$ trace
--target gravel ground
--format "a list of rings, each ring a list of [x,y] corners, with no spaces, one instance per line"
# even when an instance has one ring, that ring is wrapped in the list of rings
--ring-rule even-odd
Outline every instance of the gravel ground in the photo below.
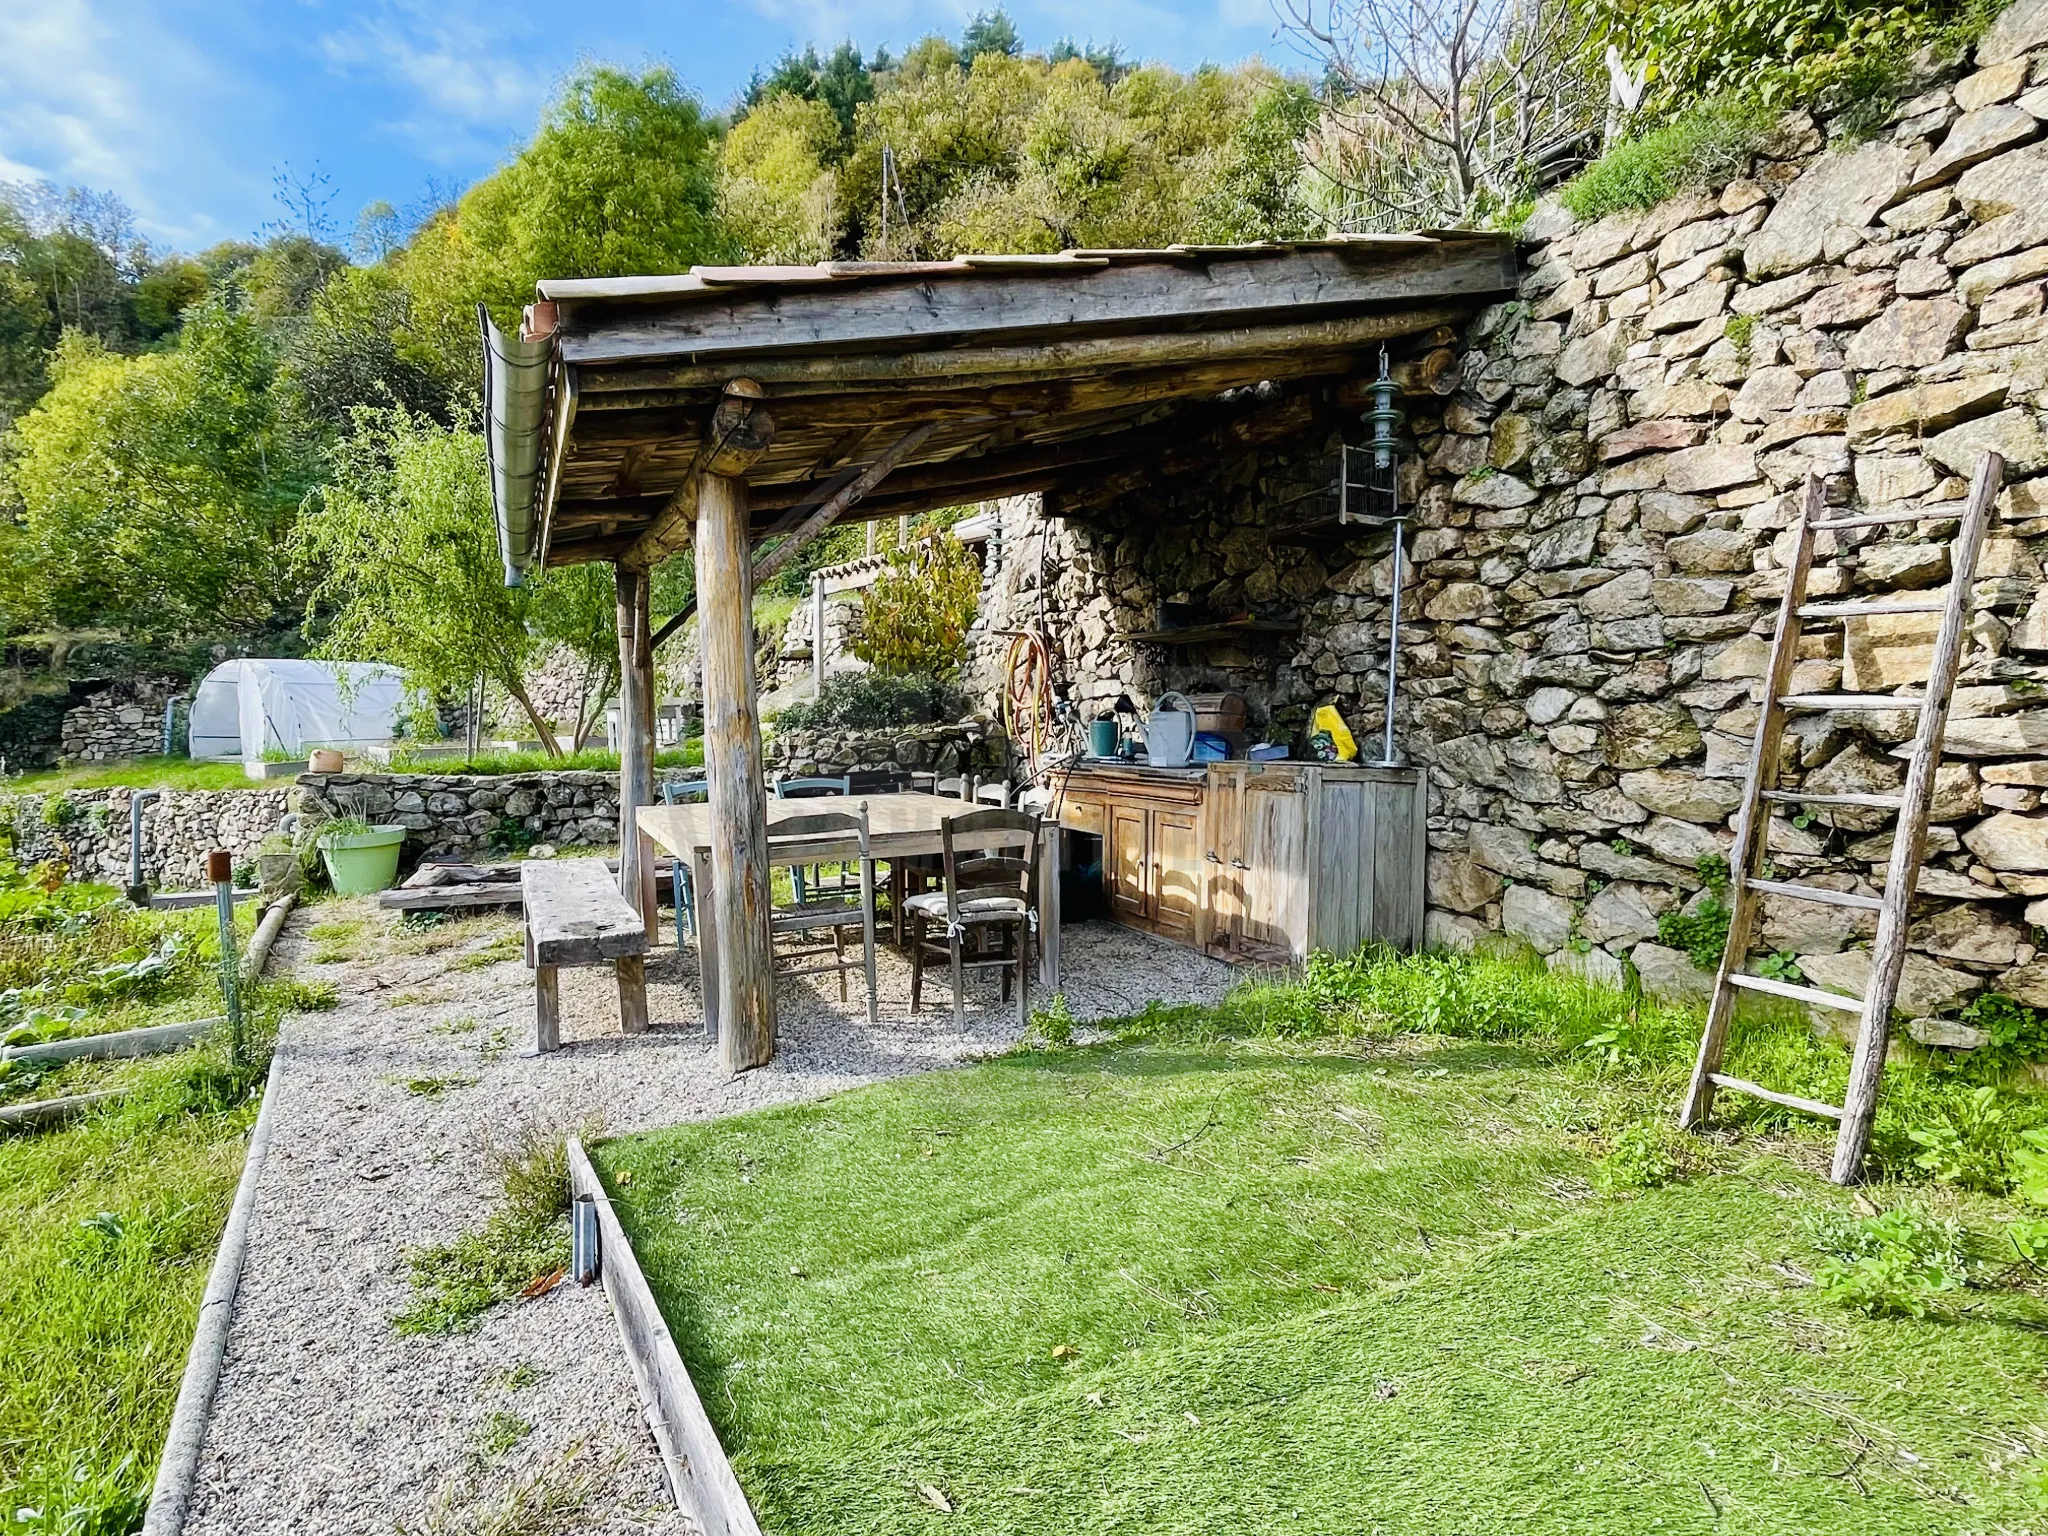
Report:
[[[648,964],[652,1033],[621,1037],[609,970],[562,971],[563,1051],[540,1061],[517,1054],[530,1032],[530,978],[519,958],[517,921],[493,917],[404,932],[367,901],[330,901],[293,916],[272,965],[337,985],[342,1006],[286,1021],[280,1103],[190,1523],[191,1534],[478,1531],[515,1503],[558,1515],[520,1528],[602,1533],[681,1532],[602,1291],[563,1285],[539,1300],[494,1308],[471,1334],[401,1339],[388,1320],[406,1304],[404,1247],[447,1239],[482,1222],[495,1199],[488,1148],[534,1119],[619,1133],[813,1097],[885,1077],[938,1068],[1008,1047],[1019,1028],[988,978],[956,1031],[943,975],[927,977],[926,1010],[908,1014],[908,966],[888,948],[880,953],[881,1024],[868,1026],[857,979],[845,1005],[829,977],[785,982],[780,989],[781,1051],[772,1066],[731,1078],[703,1039],[694,960],[667,943]],[[1155,998],[1193,1002],[1220,996],[1236,977],[1231,968],[1188,950],[1106,924],[1063,929],[1064,994],[1077,1021],[1122,1015]],[[407,1086],[441,1079],[439,1093]]]

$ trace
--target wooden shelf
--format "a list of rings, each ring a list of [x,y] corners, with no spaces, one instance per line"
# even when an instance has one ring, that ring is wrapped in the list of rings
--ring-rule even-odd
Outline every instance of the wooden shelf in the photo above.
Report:
[[[1299,632],[1301,626],[1298,620],[1273,620],[1245,619],[1171,629],[1133,632],[1121,636],[1127,641],[1171,645],[1207,644],[1263,635],[1292,635]]]

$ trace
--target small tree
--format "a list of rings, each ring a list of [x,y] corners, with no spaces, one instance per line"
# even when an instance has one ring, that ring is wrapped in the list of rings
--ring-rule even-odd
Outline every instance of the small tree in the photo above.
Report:
[[[887,571],[866,590],[860,634],[850,643],[854,654],[881,672],[896,675],[923,674],[942,679],[954,677],[965,659],[967,634],[978,606],[982,576],[977,562],[958,539],[943,531],[922,543],[892,553]]]
[[[529,623],[536,590],[506,588],[496,543],[483,440],[475,430],[443,428],[396,408],[356,412],[353,431],[332,450],[330,482],[309,497],[296,534],[297,554],[317,580],[307,607],[307,632],[321,634],[315,653],[329,657],[386,661],[403,669],[414,689],[438,697],[463,692],[479,674],[502,687],[522,707],[548,754],[560,750],[525,690],[525,673],[543,639]]]
[[[1531,194],[1543,166],[1596,139],[1606,94],[1593,53],[1595,26],[1575,0],[1275,0],[1284,24],[1317,60],[1329,85],[1327,118],[1317,165],[1339,189],[1339,222],[1355,228],[1469,223]]]

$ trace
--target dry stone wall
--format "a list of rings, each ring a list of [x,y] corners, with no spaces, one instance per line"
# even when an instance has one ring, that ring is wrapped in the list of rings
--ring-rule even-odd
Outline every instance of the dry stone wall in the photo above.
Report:
[[[1000,728],[983,719],[964,722],[869,731],[779,731],[766,742],[766,760],[770,775],[837,777],[854,770],[896,772],[932,772],[941,776],[979,772],[991,778],[1000,775],[1006,764],[1005,742]]]
[[[1563,964],[1615,979],[1631,964],[1654,991],[1700,991],[1709,980],[1657,936],[1660,916],[1697,905],[1728,846],[1756,723],[1759,688],[1808,467],[1821,469],[1833,508],[1927,513],[1923,521],[1822,536],[1812,590],[1907,602],[1942,584],[1966,481],[1987,447],[2007,458],[2007,482],[1983,556],[1902,997],[1923,1038],[1966,1047],[1974,1034],[1944,1017],[1987,988],[2048,1008],[2048,804],[2048,432],[2048,0],[2008,10],[1962,74],[1929,82],[1877,140],[1829,149],[1827,124],[1793,116],[1730,184],[1580,228],[1553,205],[1528,222],[1520,294],[1475,319],[1453,395],[1403,399],[1414,450],[1407,496],[1414,510],[1396,737],[1431,772],[1430,933],[1445,944],[1505,930]],[[1378,722],[1392,570],[1384,538],[1309,553],[1269,541],[1284,500],[1336,439],[1319,414],[1291,438],[1207,457],[1202,476],[1163,475],[1086,510],[1003,503],[1001,558],[990,565],[970,679],[992,700],[1012,630],[1043,627],[1084,717],[1128,690],[1144,709],[1162,688],[1236,687],[1250,698],[1255,729],[1284,740],[1317,702],[1336,702],[1362,737]],[[1935,618],[1901,612],[1820,627],[1803,642],[1797,690],[1909,691],[1925,678]],[[1913,718],[1901,712],[1800,716],[1789,734],[1784,787],[1877,792],[1897,786]],[[1770,860],[1780,877],[1875,895],[1891,847],[1880,813],[1782,806],[1769,827]],[[1761,939],[1822,984],[1861,986],[1870,914],[1769,899]],[[1129,638],[1153,627],[1162,600],[1298,615],[1300,635],[1267,645],[1170,649]]]
[[[67,765],[107,762],[162,753],[164,701],[175,693],[187,691],[182,684],[166,679],[145,679],[111,685],[63,713],[59,762]]]
[[[142,807],[142,858],[145,881],[159,889],[197,889],[204,884],[206,853],[217,848],[228,848],[239,864],[253,859],[261,840],[275,829],[289,809],[293,791],[289,788],[200,791],[166,791]],[[24,863],[59,861],[69,866],[73,878],[125,884],[128,870],[132,790],[120,788],[12,796],[7,800],[14,855]]]
[[[1794,117],[1741,180],[1581,229],[1550,206],[1530,220],[1521,298],[1482,315],[1430,467],[1417,595],[1453,684],[1425,702],[1410,744],[1433,764],[1432,933],[1448,943],[1502,929],[1593,973],[1618,977],[1626,959],[1656,988],[1697,991],[1707,980],[1655,937],[1660,915],[1700,900],[1700,865],[1725,856],[1756,722],[1762,676],[1808,468],[1823,472],[1832,508],[1926,514],[1923,521],[1820,535],[1811,591],[1906,603],[1943,583],[1965,484],[1987,448],[2005,456],[2008,482],[1976,574],[1976,607],[1940,779],[1901,1005],[1941,1044],[1976,1044],[1966,1026],[1928,1022],[1988,987],[2048,1007],[2048,967],[2035,942],[2048,917],[2048,606],[2040,580],[2048,542],[2048,312],[2048,3],[2009,11],[1963,77],[1930,85],[1875,142],[1827,150],[1826,125]],[[1906,692],[1925,681],[1937,615],[1900,613],[1811,628],[1792,683],[1795,692]],[[1914,716],[1904,711],[1795,717],[1781,787],[1881,792],[1898,786]],[[1891,846],[1882,811],[1779,806],[1768,832],[1778,876],[1867,895],[1878,892]],[[1767,898],[1761,939],[1823,984],[1860,988],[1874,914]]]

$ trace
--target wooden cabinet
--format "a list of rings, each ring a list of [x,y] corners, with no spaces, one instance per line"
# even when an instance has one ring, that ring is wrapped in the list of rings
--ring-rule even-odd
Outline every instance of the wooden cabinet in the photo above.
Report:
[[[1068,772],[1060,791],[1060,824],[1103,838],[1103,875],[1110,911],[1116,920],[1228,958],[1264,962],[1298,960],[1317,947],[1345,954],[1372,940],[1411,950],[1422,942],[1426,788],[1420,771],[1301,763],[1230,763],[1180,770],[1082,765]]]

